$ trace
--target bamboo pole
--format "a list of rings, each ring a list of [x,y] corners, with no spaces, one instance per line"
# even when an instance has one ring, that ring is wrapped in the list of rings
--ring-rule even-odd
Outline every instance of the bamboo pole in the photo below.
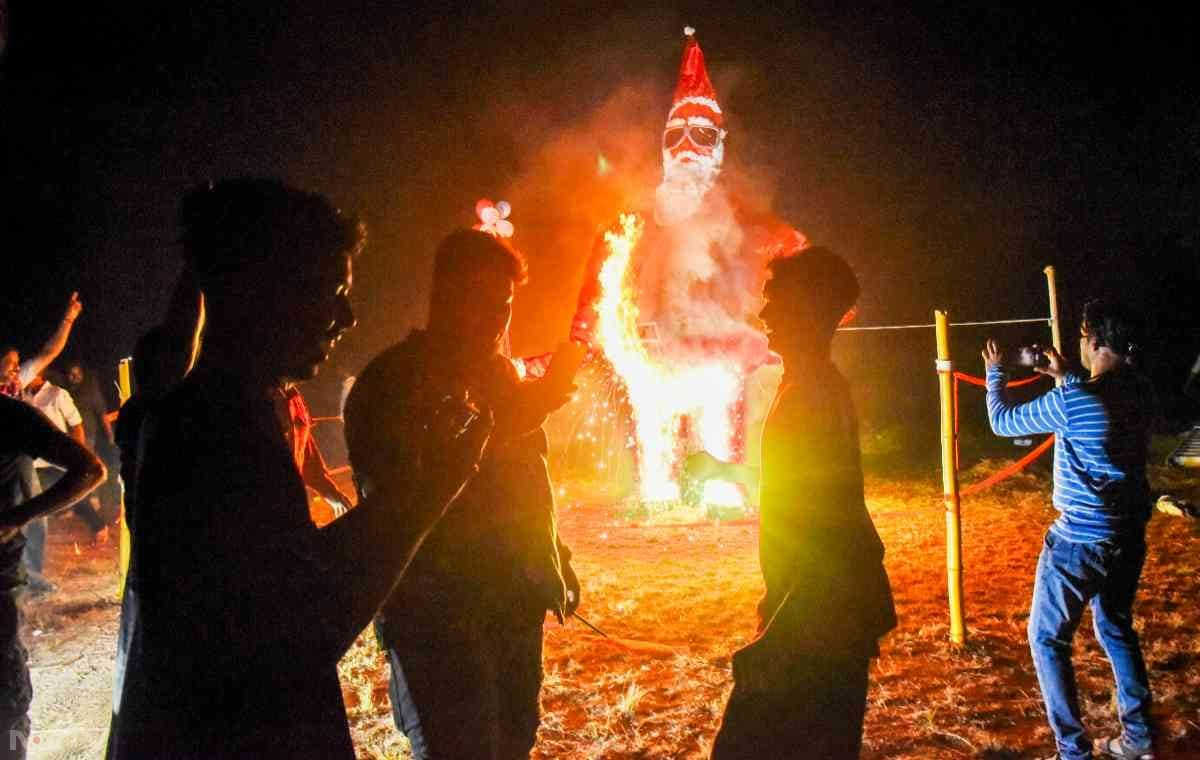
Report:
[[[1059,312],[1055,269],[1051,264],[1043,269],[1047,282],[1050,313],[1050,322],[1052,345],[1061,355],[1063,350]],[[1056,381],[1056,385],[1062,385],[1063,380],[1059,377]]]
[[[124,488],[122,483],[121,494],[121,504],[119,520],[119,558],[117,598],[122,599],[130,560],[131,546],[131,538],[125,518],[124,497]],[[124,406],[132,394],[132,378],[131,371],[132,359],[124,358],[118,363],[118,392],[120,405]],[[118,477],[113,472],[109,477]]]
[[[950,359],[949,342],[949,323],[946,311],[934,311],[937,349],[937,369],[939,381],[941,414],[941,450],[943,481],[943,496],[946,518],[946,560],[950,617],[950,638],[953,645],[965,644],[965,630],[963,600],[961,530],[959,488],[956,461],[957,442],[956,438],[953,399],[953,366]]]

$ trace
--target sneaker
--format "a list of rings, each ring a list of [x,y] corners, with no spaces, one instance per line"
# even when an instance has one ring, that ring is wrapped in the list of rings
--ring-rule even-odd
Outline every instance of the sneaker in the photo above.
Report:
[[[1141,750],[1130,748],[1124,741],[1123,736],[1104,738],[1096,741],[1095,751],[1100,757],[1116,758],[1120,760],[1155,760],[1155,754],[1152,748]]]

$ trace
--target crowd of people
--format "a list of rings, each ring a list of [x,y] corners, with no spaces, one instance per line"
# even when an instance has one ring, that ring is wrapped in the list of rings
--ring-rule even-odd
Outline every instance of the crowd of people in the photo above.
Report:
[[[107,404],[95,379],[79,361],[66,363],[66,371],[57,382],[48,378],[52,365],[66,346],[73,326],[83,308],[77,293],[73,293],[55,333],[35,356],[23,360],[18,349],[10,347],[4,349],[0,364],[4,379],[0,387],[0,394],[21,400],[38,410],[61,432],[68,435],[97,455],[110,468],[116,452]],[[44,595],[55,590],[44,574],[48,522],[45,516],[30,521],[22,530],[26,540],[22,557],[28,588],[36,595]],[[105,543],[108,539],[108,521],[116,516],[119,496],[110,489],[89,494],[86,500],[74,505],[73,512],[87,527],[94,542]],[[23,497],[28,498],[48,489],[66,472],[58,464],[41,457],[31,459],[27,457],[19,461]]]
[[[349,299],[354,261],[365,244],[365,227],[324,198],[271,179],[232,179],[197,188],[180,209],[186,269],[165,320],[140,339],[133,359],[138,391],[122,408],[114,431],[76,366],[68,371],[75,398],[44,379],[83,307],[75,295],[48,344],[31,359],[6,351],[0,432],[0,655],[5,756],[22,757],[31,695],[15,597],[25,574],[37,584],[39,519],[70,505],[99,535],[106,529],[88,499],[105,477],[94,448],[115,440],[133,549],[121,609],[108,758],[353,758],[354,751],[335,666],[358,635],[371,622],[388,656],[393,713],[416,758],[516,759],[530,756],[539,724],[543,622],[548,612],[563,621],[580,605],[582,589],[557,528],[543,423],[574,390],[557,379],[523,379],[503,351],[516,292],[527,276],[526,262],[507,242],[473,229],[451,233],[436,250],[428,323],[369,362],[345,400],[345,432],[357,493],[347,495],[332,479],[311,436],[312,420],[297,387],[314,375],[355,319]],[[858,757],[871,661],[897,620],[881,542],[865,505],[856,418],[847,381],[829,358],[836,327],[860,294],[848,263],[827,248],[809,247],[771,261],[761,317],[786,373],[764,430],[761,468],[751,473],[760,490],[760,556],[765,588],[756,639],[733,655],[733,687],[712,751],[713,758]],[[1130,613],[1144,556],[1149,498],[1145,464],[1152,396],[1128,359],[1138,342],[1131,314],[1098,302],[1083,313],[1079,352],[1089,376],[1072,375],[1052,348],[1044,370],[1062,385],[1027,404],[1008,400],[999,346],[986,345],[989,418],[1000,436],[1056,432],[1054,504],[1062,514],[1045,536],[1029,625],[1031,647],[1059,758],[1153,758],[1149,687]],[[1088,603],[1117,678],[1121,733],[1092,744],[1081,724],[1070,658],[1071,638]],[[340,505],[338,518],[320,527],[310,517],[307,487]],[[733,466],[710,457],[699,462],[709,476]]]

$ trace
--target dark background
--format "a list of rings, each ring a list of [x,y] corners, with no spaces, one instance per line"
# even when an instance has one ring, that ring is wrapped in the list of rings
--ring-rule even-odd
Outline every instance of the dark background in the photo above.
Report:
[[[336,381],[422,320],[433,246],[450,228],[474,222],[473,203],[538,179],[540,147],[594,114],[622,86],[656,97],[653,112],[611,129],[645,133],[635,163],[654,164],[687,23],[696,27],[731,128],[726,163],[770,188],[776,213],[849,258],[863,280],[860,324],[928,323],[933,308],[947,308],[958,321],[1045,315],[1045,264],[1059,268],[1067,349],[1074,351],[1079,306],[1087,295],[1121,295],[1137,302],[1155,326],[1147,359],[1176,423],[1199,413],[1176,393],[1200,347],[1197,295],[1200,278],[1200,110],[1196,81],[1196,22],[1190,11],[1124,6],[1009,9],[956,2],[895,11],[890,4],[777,6],[683,3],[648,9],[645,3],[494,4],[456,9],[445,3],[230,2],[72,4],[0,0],[8,26],[2,65],[3,202],[0,206],[0,339],[32,352],[54,327],[69,291],[79,289],[86,306],[68,353],[109,369],[162,314],[179,264],[175,210],[180,195],[200,181],[235,174],[274,174],[323,192],[366,218],[372,243],[356,267],[355,305],[361,321],[312,390],[320,414]],[[513,203],[518,243],[530,258],[534,282],[519,296],[514,338],[518,352],[548,351],[565,331],[587,252],[549,243]],[[934,392],[932,330],[909,334],[838,339],[846,362],[874,388],[872,409],[906,405],[925,415]],[[956,330],[955,354],[962,366],[978,372],[978,347],[987,332]],[[552,208],[525,209],[527,218],[571,213],[571,193],[558,188]],[[1044,329],[997,329],[1005,343],[1046,338]]]

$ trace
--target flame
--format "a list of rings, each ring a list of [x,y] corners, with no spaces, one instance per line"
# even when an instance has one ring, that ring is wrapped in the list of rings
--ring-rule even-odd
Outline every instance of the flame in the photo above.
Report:
[[[600,296],[597,305],[596,340],[625,385],[633,416],[642,499],[653,502],[678,500],[681,494],[676,473],[687,442],[682,437],[685,416],[694,427],[700,446],[723,461],[733,457],[734,423],[731,411],[738,402],[742,381],[735,366],[716,360],[687,364],[672,363],[650,353],[639,332],[639,312],[629,274],[633,253],[645,226],[637,214],[621,214],[618,231],[605,232],[604,239],[610,253],[599,272]],[[734,484],[715,480],[706,482],[702,498],[705,503],[732,506],[742,505],[742,491]]]

